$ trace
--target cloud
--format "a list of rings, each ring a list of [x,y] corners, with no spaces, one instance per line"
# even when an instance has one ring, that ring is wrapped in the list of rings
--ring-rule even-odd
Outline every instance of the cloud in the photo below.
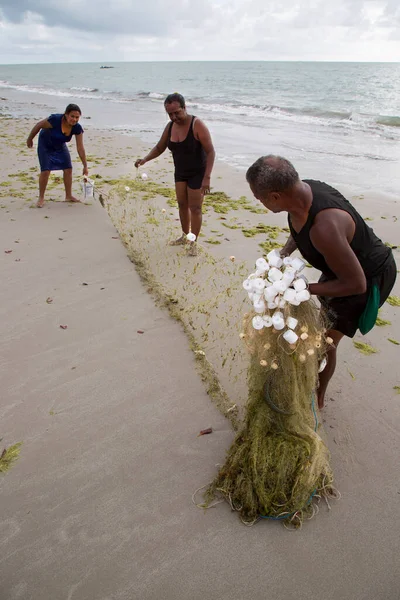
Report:
[[[166,0],[151,0],[144,2],[125,0],[108,1],[104,0],[66,0],[62,3],[53,0],[1,0],[0,19],[0,62],[49,62],[49,58],[61,62],[137,60],[393,60],[400,60],[400,49],[396,43],[399,35],[400,11],[397,0],[336,0],[334,4],[323,0],[258,0],[176,0],[172,3]]]
[[[38,17],[43,24],[51,28],[60,27],[73,30],[102,33],[116,33],[143,36],[153,36],[164,37],[176,30],[180,23],[189,26],[199,26],[212,9],[207,0],[175,0],[173,5],[165,0],[151,0],[151,2],[135,2],[133,5],[131,0],[87,0],[83,2],[79,0],[68,0],[61,2],[54,0],[2,0],[1,9],[4,20],[16,25],[21,24],[30,16],[34,18]]]
[[[385,8],[379,20],[379,25],[386,27],[396,30],[397,37],[399,36],[400,18],[400,5],[398,0],[391,0],[386,3]]]

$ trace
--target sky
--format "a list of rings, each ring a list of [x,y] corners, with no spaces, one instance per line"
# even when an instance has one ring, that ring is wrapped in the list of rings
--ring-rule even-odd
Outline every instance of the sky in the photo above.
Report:
[[[209,60],[400,61],[400,0],[273,0],[94,0],[0,0],[0,64],[20,63]]]

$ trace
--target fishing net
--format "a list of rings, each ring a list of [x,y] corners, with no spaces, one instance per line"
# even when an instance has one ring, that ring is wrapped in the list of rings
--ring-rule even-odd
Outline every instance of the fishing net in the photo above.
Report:
[[[317,419],[315,393],[318,383],[318,372],[324,366],[327,344],[333,341],[325,336],[326,328],[321,319],[320,311],[312,300],[308,299],[297,306],[287,303],[281,306],[283,321],[296,329],[296,343],[288,343],[284,332],[271,326],[254,329],[258,319],[270,317],[260,317],[258,312],[251,311],[244,316],[241,336],[250,353],[248,373],[248,400],[244,422],[227,454],[227,458],[214,480],[205,492],[205,507],[210,506],[216,498],[226,499],[246,524],[253,524],[261,518],[282,520],[287,524],[298,528],[306,517],[312,517],[316,510],[316,500],[322,497],[329,498],[335,496],[329,451],[321,436],[322,428]]]

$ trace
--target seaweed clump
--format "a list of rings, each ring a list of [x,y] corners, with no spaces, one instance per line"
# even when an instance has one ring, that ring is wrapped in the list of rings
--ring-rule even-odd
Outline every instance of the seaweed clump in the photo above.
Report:
[[[22,443],[23,442],[19,442],[7,448],[4,448],[0,456],[0,473],[4,473],[10,469],[12,465],[17,459],[19,456]]]
[[[394,296],[389,296],[387,300],[386,300],[390,305],[398,307],[400,306],[400,297],[396,296],[392,295]]]

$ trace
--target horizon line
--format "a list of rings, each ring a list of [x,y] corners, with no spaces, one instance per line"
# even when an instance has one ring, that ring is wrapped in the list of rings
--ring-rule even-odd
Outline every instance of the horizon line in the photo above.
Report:
[[[175,59],[177,60],[121,60],[103,61],[99,60],[93,61],[77,61],[30,62],[18,62],[6,63],[0,62],[0,66],[42,65],[65,64],[99,64],[103,65],[116,64],[126,64],[130,63],[136,64],[159,63],[308,63],[353,64],[400,64],[399,60],[322,60],[309,60],[267,59],[243,59],[239,60],[229,59],[214,60],[210,59],[201,60],[197,59],[183,60]]]

